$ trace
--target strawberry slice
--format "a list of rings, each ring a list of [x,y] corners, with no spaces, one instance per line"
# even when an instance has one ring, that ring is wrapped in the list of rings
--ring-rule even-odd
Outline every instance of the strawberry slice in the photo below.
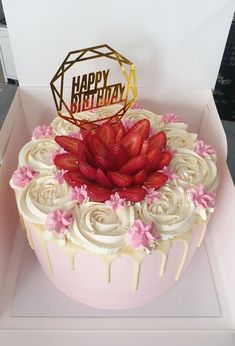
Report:
[[[120,142],[122,138],[126,135],[126,131],[122,122],[121,121],[113,125],[114,131],[115,129],[116,139],[116,143]]]
[[[125,198],[127,201],[134,202],[134,203],[139,202],[143,200],[146,194],[146,190],[139,186],[133,186],[135,187],[131,187],[124,189],[118,189],[116,190],[121,198]]]
[[[98,155],[96,155],[94,160],[97,167],[101,168],[102,170],[106,172],[106,171],[111,170],[116,170],[117,168],[115,162],[110,159],[107,159],[102,157]]]
[[[139,133],[133,132],[134,133],[129,133],[124,137],[122,139],[120,143],[125,147],[127,152],[129,156],[133,157],[138,155],[141,149],[143,141],[141,136]]]
[[[162,169],[169,164],[172,158],[172,154],[170,152],[166,151],[162,153],[161,156],[160,160],[158,164],[158,169]]]
[[[78,167],[79,165],[79,169],[83,176],[84,176],[91,180],[95,180],[96,176],[96,171],[93,167],[88,164],[84,162],[79,162]]]
[[[89,131],[81,129],[82,134],[83,138],[83,142],[86,144],[88,144],[90,140],[90,137],[92,137],[94,133],[91,131]]]
[[[149,151],[150,145],[149,144],[149,140],[145,140],[143,143],[140,153],[141,154],[145,154]]]
[[[145,155],[140,155],[135,157],[134,157],[129,160],[120,170],[119,172],[123,174],[133,175],[135,174],[144,168],[146,163],[147,163],[147,156]]]
[[[116,143],[112,148],[110,152],[110,155],[113,160],[118,167],[119,168],[123,166],[128,161],[129,157],[125,148],[122,144],[118,143]]]
[[[82,125],[82,127],[80,129],[83,137],[83,141],[87,136],[91,135],[94,135],[96,133],[97,129],[97,127],[96,129],[94,123],[81,122],[80,125]]]
[[[93,162],[93,158],[84,142],[80,140],[78,140],[78,155],[79,161],[82,161],[87,162],[87,161],[92,164]]]
[[[158,167],[159,162],[161,158],[161,153],[160,149],[151,149],[147,154],[147,158],[148,160],[146,164],[145,169],[147,172],[151,172],[155,171]]]
[[[103,187],[101,187],[95,184],[93,184],[89,186],[87,190],[88,194],[88,197],[93,201],[100,202],[104,202],[109,199],[112,193],[112,191],[111,189],[107,189]]]
[[[88,179],[83,176],[79,171],[69,171],[65,173],[64,173],[63,177],[68,183],[70,185],[73,187],[85,185],[89,186],[91,183]]]
[[[153,187],[157,189],[158,189],[167,182],[168,178],[166,175],[161,172],[155,172],[148,176],[148,177],[144,184],[145,186],[149,187]]]
[[[103,142],[97,135],[92,135],[94,136],[90,136],[88,144],[90,151],[93,155],[94,156],[98,155],[102,157],[103,157],[107,156],[108,152],[108,150],[106,146]]]
[[[108,171],[107,174],[108,177],[115,186],[122,187],[127,187],[131,185],[133,181],[133,177],[128,175],[123,174],[116,172]]]
[[[58,168],[68,170],[77,170],[78,168],[78,159],[77,155],[70,153],[62,153],[64,154],[59,154],[55,156],[54,161],[54,163]]]
[[[146,180],[147,176],[147,172],[146,174],[145,170],[142,170],[138,172],[134,177],[134,185],[138,185],[143,183]]]
[[[149,140],[150,146],[150,150],[154,149],[158,149],[161,150],[166,146],[166,142],[167,140],[166,135],[164,131],[160,131],[152,136]]]
[[[111,190],[113,186],[112,184],[108,178],[103,171],[99,168],[96,171],[96,179],[97,183],[104,187],[109,188],[111,188]]]
[[[98,128],[97,133],[99,137],[106,146],[107,148],[111,148],[115,143],[116,137],[115,131],[113,127],[110,123],[104,123]]]
[[[150,123],[148,119],[142,119],[138,121],[129,129],[128,134],[131,133],[138,132],[143,140],[146,140],[148,138],[150,129]]]
[[[60,136],[56,136],[55,139],[56,143],[62,147],[62,148],[71,153],[78,154],[78,139],[71,137],[62,135]]]

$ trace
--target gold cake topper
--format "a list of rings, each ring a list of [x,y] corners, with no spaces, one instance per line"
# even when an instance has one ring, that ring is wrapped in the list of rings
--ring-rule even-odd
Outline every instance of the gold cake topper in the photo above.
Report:
[[[105,44],[70,52],[65,59],[53,78],[50,84],[58,115],[62,118],[81,128],[95,128],[99,126],[99,123],[107,119],[108,122],[117,123],[136,100],[137,96],[136,74],[134,64],[109,46]],[[77,118],[76,114],[82,112],[96,109],[102,107],[117,104],[122,104],[122,108],[112,115],[102,119],[89,120],[85,119]],[[77,66],[79,65],[81,70],[81,63],[87,62],[91,63],[93,59],[102,59],[103,64],[103,68],[96,71],[90,71],[89,64],[87,73],[77,74]],[[114,65],[116,74],[107,65],[108,60]],[[119,76],[116,79],[117,71]],[[70,75],[76,72],[76,75]],[[113,81],[110,83],[110,78]]]

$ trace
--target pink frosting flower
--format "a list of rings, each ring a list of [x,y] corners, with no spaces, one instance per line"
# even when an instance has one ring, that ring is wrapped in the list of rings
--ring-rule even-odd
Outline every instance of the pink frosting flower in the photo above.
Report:
[[[83,137],[81,132],[79,131],[75,132],[70,132],[68,135],[68,136],[82,140],[83,140]]]
[[[143,109],[143,105],[137,102],[135,102],[131,107],[131,109]]]
[[[179,178],[178,175],[176,175],[174,171],[171,167],[167,166],[165,166],[162,171],[163,171],[163,173],[167,176],[169,181],[171,181],[175,179],[178,179]]]
[[[162,116],[162,120],[163,120],[165,124],[172,123],[180,122],[179,121],[179,116],[173,113],[166,113]]]
[[[165,151],[167,151],[171,153],[172,157],[174,157],[177,152],[177,149],[173,149],[170,145],[167,144],[165,148]]]
[[[206,145],[203,140],[198,140],[195,144],[194,146],[195,152],[199,155],[203,157],[211,157],[209,156],[215,153],[215,151],[212,147],[211,145]]]
[[[66,174],[66,170],[62,169],[60,170],[59,170],[55,173],[54,178],[59,184],[63,184],[65,181],[64,177],[63,176],[65,172]]]
[[[49,138],[53,136],[53,128],[50,126],[44,125],[40,125],[36,127],[35,128],[33,131],[33,139],[38,139]]]
[[[45,221],[46,228],[48,231],[55,232],[61,234],[65,234],[67,231],[68,226],[73,222],[73,217],[72,212],[68,211],[64,211],[58,208],[58,209],[55,210],[47,215],[46,222]]]
[[[122,208],[125,204],[125,199],[120,198],[119,194],[116,191],[114,195],[113,193],[110,197],[110,199],[105,202],[106,205],[110,207],[115,211],[119,208]]]
[[[126,131],[127,131],[133,126],[135,122],[129,119],[126,119],[122,120],[123,125]]]
[[[132,226],[129,228],[128,233],[130,244],[133,248],[138,248],[142,246],[147,250],[149,251],[151,248],[154,242],[158,241],[160,239],[160,235],[155,231],[153,222],[146,224],[144,223],[140,220],[135,220]]]
[[[159,200],[160,196],[161,196],[161,192],[157,190],[156,190],[153,188],[148,188],[144,187],[145,191],[146,189],[145,202],[146,200],[147,204],[151,204],[157,202],[155,201]]]
[[[12,176],[12,181],[15,186],[20,187],[25,187],[37,174],[36,172],[32,170],[33,169],[27,166],[23,166],[21,167],[20,167],[16,170],[14,172]]]
[[[89,201],[89,199],[87,191],[87,187],[86,185],[82,185],[81,187],[76,186],[73,190],[70,195],[71,200],[77,201],[80,204],[84,203]]]
[[[214,206],[215,194],[216,193],[210,192],[206,192],[203,184],[201,184],[197,187],[199,188],[191,188],[187,190],[187,192],[191,198],[196,207],[207,209],[207,208],[211,208]]]

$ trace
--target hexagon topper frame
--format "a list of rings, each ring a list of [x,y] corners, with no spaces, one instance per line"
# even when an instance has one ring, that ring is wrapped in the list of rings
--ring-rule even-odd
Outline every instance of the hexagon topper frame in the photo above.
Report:
[[[69,52],[65,59],[57,71],[50,84],[58,116],[83,129],[88,129],[97,128],[105,120],[113,125],[118,122],[135,101],[137,97],[137,91],[136,74],[134,64],[109,46],[105,44]],[[74,65],[80,62],[103,57],[107,58],[118,62],[122,73],[125,79],[126,84],[119,83],[111,85],[107,85],[108,74],[110,70],[94,72],[85,75],[73,77],[72,81],[71,96],[71,102],[69,106],[64,99],[64,81],[65,73]],[[124,102],[121,109],[112,115],[102,119],[89,120],[76,118],[73,114],[115,104],[120,102]],[[103,79],[103,85],[101,88],[97,86]],[[129,65],[129,74],[125,66],[125,65]],[[59,80],[59,88],[55,85]],[[64,108],[67,113],[62,113]],[[88,89],[92,85],[94,89]],[[79,92],[77,92],[79,86]]]

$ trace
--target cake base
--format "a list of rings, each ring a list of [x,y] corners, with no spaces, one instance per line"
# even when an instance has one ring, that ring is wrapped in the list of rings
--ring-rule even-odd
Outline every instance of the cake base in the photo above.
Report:
[[[44,272],[51,282],[61,291],[73,299],[79,302],[96,308],[107,309],[128,309],[140,306],[152,301],[159,297],[176,284],[178,280],[183,274],[188,267],[194,255],[204,236],[207,224],[201,223],[195,226],[188,232],[183,235],[172,240],[162,242],[164,247],[160,244],[158,250],[146,256],[134,257],[120,254],[109,259],[104,256],[96,255],[78,248],[74,248],[69,242],[64,246],[60,246],[55,240],[46,241],[43,237],[43,230],[41,226],[30,223],[23,220],[26,228],[29,241],[35,252]],[[87,268],[93,268],[89,272]]]

